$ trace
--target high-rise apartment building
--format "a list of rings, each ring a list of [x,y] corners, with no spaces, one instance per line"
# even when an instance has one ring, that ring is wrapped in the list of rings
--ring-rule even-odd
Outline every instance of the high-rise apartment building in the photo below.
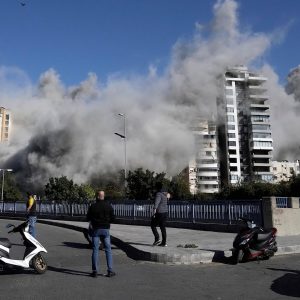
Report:
[[[270,107],[268,103],[268,98],[264,84],[267,78],[255,73],[249,71],[247,67],[241,66],[227,69],[222,79],[222,86],[223,94],[217,99],[219,124],[218,131],[221,181],[223,185],[230,184],[235,184],[241,181],[255,180],[272,181],[273,176],[271,168],[271,163],[273,144],[271,133],[270,116]]]
[[[11,116],[9,111],[3,107],[0,107],[0,142],[7,142],[9,139],[11,124]]]
[[[217,139],[216,124],[212,122],[205,120],[198,120],[194,122],[192,129],[195,139],[195,157],[190,161],[189,166],[189,179],[190,191],[192,194],[203,193],[214,193],[219,191],[219,171]]]

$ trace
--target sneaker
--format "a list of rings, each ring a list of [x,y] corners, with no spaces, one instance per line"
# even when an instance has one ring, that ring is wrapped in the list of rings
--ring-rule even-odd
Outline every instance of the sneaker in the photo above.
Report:
[[[156,240],[155,242],[154,240],[153,246],[159,245],[161,242],[161,240]]]
[[[106,275],[104,276],[108,277],[112,277],[116,275],[117,274],[113,271],[108,271]]]
[[[167,247],[167,244],[165,243],[161,243],[159,244],[158,245],[158,246],[165,247]]]
[[[93,271],[90,276],[96,278],[98,275],[96,271]]]

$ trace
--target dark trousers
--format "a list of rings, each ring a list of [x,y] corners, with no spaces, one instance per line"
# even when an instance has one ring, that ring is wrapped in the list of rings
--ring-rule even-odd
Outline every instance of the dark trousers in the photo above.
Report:
[[[159,226],[161,231],[162,237],[162,243],[165,244],[166,242],[167,235],[166,232],[166,226],[167,214],[169,213],[155,213],[151,220],[151,228],[155,238],[155,242],[159,240],[159,235],[156,227]]]

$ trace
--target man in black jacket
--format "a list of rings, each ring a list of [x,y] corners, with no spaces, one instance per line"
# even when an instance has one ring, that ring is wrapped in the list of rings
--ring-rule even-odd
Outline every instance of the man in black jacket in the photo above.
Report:
[[[92,257],[92,276],[96,278],[98,274],[99,256],[99,239],[103,243],[105,250],[107,266],[107,272],[106,276],[111,277],[116,275],[112,268],[113,264],[111,247],[110,234],[109,230],[110,228],[110,223],[114,221],[114,212],[112,207],[109,202],[104,201],[105,194],[104,191],[99,191],[96,199],[96,203],[92,204],[89,208],[87,215],[87,220],[90,222],[92,230],[92,244],[93,248]]]

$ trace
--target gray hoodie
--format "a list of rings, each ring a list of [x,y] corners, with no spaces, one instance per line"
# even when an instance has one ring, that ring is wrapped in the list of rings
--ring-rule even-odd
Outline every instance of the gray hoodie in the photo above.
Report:
[[[159,192],[156,195],[154,207],[155,208],[157,213],[164,213],[168,212],[168,208],[167,201],[168,201],[167,196],[167,192],[163,191]]]

